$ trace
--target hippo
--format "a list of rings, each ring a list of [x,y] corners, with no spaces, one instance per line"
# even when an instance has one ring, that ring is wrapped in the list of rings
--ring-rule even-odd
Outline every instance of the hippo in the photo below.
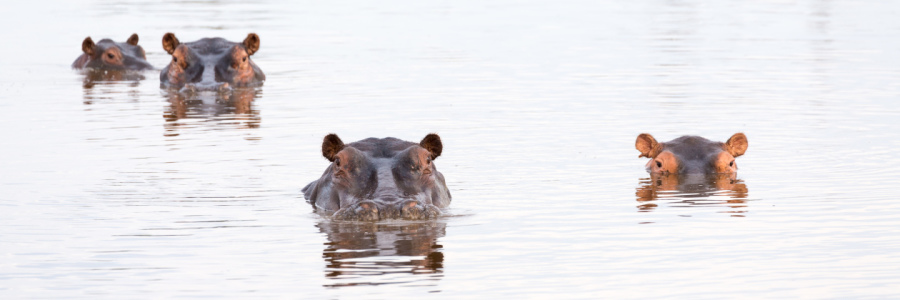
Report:
[[[638,156],[652,158],[646,165],[646,170],[652,174],[701,174],[734,173],[738,170],[734,159],[744,154],[748,146],[747,137],[742,133],[737,133],[730,137],[725,143],[711,141],[705,138],[697,136],[683,136],[664,143],[658,143],[652,135],[643,132],[636,138],[635,147],[642,153]]]
[[[101,39],[96,45],[90,37],[85,38],[82,44],[82,49],[83,53],[73,62],[72,67],[74,69],[116,70],[148,70],[154,68],[146,60],[145,52],[142,47],[138,45],[139,38],[136,33],[131,35],[125,43],[117,43],[110,39]]]
[[[221,38],[204,38],[194,42],[180,43],[173,33],[166,33],[162,40],[163,48],[172,56],[172,60],[160,73],[161,87],[179,89],[183,91],[229,91],[235,87],[254,87],[261,86],[265,79],[265,75],[261,70],[249,57],[258,51],[260,44],[260,39],[257,34],[251,33],[240,43],[231,42]]]
[[[451,197],[443,176],[436,168],[433,162],[442,153],[442,143],[438,134],[427,134],[418,144],[394,138],[369,138],[345,145],[336,134],[328,134],[323,140],[322,153],[331,163],[320,178],[310,183],[302,189],[305,198],[315,209],[330,213],[334,220],[375,221],[386,219],[406,219],[411,220],[432,219],[442,214],[441,209],[450,205]]]

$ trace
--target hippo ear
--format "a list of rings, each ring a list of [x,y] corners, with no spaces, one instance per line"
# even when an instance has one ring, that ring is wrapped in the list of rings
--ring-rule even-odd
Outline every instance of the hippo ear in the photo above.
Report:
[[[131,45],[136,46],[138,45],[139,38],[137,34],[135,33],[133,33],[128,39],[126,42],[126,43]]]
[[[419,145],[427,150],[431,153],[431,159],[433,160],[440,156],[442,152],[442,143],[440,138],[436,133],[431,133],[426,136],[419,144]]]
[[[730,153],[734,157],[740,156],[744,154],[748,147],[748,140],[746,136],[742,133],[737,133],[728,139],[728,140],[723,146],[724,150]]]
[[[654,158],[660,153],[662,148],[662,144],[657,142],[653,136],[647,133],[641,133],[637,138],[635,144],[636,149],[640,151],[642,155],[639,155],[639,158],[642,157]]]
[[[248,55],[252,55],[256,52],[257,52],[260,46],[260,39],[258,35],[254,33],[250,33],[245,39],[242,43],[248,53]]]
[[[83,42],[82,45],[82,49],[84,53],[90,56],[92,56],[94,52],[94,48],[95,44],[94,43],[90,37],[86,37]]]
[[[163,47],[166,52],[170,54],[174,54],[175,50],[180,44],[179,40],[177,39],[173,33],[166,33],[163,37],[162,41]]]
[[[339,152],[345,147],[344,143],[341,140],[337,135],[332,133],[325,136],[322,146],[322,152],[324,157],[330,161],[334,162],[336,154]]]

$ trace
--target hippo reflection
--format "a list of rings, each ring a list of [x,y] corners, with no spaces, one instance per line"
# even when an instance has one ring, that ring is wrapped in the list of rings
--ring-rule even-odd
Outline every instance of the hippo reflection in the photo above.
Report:
[[[640,157],[647,157],[652,159],[646,164],[647,171],[654,174],[698,174],[733,173],[737,171],[737,165],[734,159],[744,154],[748,147],[747,137],[742,133],[735,133],[726,143],[714,142],[699,136],[683,136],[665,143],[658,143],[652,135],[644,133],[637,137],[635,146],[641,153]]]
[[[441,214],[441,209],[450,205],[451,197],[442,174],[438,172],[433,162],[442,153],[442,142],[437,134],[429,134],[419,143],[408,142],[393,138],[370,138],[345,145],[337,135],[329,134],[324,138],[322,149],[324,157],[332,162],[321,177],[302,189],[304,196],[315,208],[332,214],[335,219],[369,221],[394,218],[413,219],[424,219],[433,218]]]
[[[399,281],[404,282],[427,280],[439,280],[443,269],[444,257],[438,239],[445,235],[446,224],[440,222],[376,223],[341,222],[323,221],[317,225],[321,232],[326,234],[328,241],[322,254],[326,264],[326,278],[334,280],[328,287],[398,283],[398,277],[407,274],[415,279],[404,278]]]
[[[229,90],[236,87],[256,87],[262,85],[266,77],[261,70],[250,58],[260,48],[260,40],[258,35],[251,33],[240,43],[231,42],[221,38],[204,38],[194,42],[180,43],[173,33],[166,33],[163,38],[162,43],[166,52],[172,55],[172,60],[160,73],[161,87],[179,89],[185,92],[214,91],[220,92]]]
[[[658,206],[654,201],[665,200],[673,206],[726,205],[734,210],[724,212],[740,216],[746,212],[748,189],[743,180],[737,179],[735,173],[721,173],[717,174],[651,174],[651,178],[640,179],[640,185],[636,191],[637,201],[642,204],[637,207],[643,212],[651,211]]]
[[[113,80],[106,78],[102,79],[98,79],[87,73],[84,83],[83,90],[83,103],[89,105],[100,102],[111,102],[120,101],[124,98],[131,102],[139,102],[141,93],[139,88],[140,84],[140,80],[135,80],[123,79],[119,81]]]
[[[82,49],[83,53],[72,63],[72,68],[77,69],[110,70],[146,70],[154,68],[146,60],[146,56],[143,48],[138,45],[139,38],[137,34],[132,34],[125,43],[117,43],[110,39],[103,39],[95,44],[90,37],[85,38],[82,44]]]
[[[164,113],[164,117],[166,121],[167,136],[176,136],[178,128],[184,126],[197,126],[197,122],[183,122],[187,119],[201,119],[214,121],[218,125],[224,124],[235,125],[240,128],[258,128],[261,120],[258,110],[253,109],[253,102],[258,96],[260,91],[253,89],[236,89],[224,95],[190,95],[173,91],[167,91],[167,97],[170,104]]]

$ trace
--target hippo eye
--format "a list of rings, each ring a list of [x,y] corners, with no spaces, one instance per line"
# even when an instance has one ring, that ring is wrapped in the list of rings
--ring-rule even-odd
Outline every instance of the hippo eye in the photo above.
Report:
[[[108,58],[112,59],[114,58],[114,54],[110,53],[108,53],[107,56]]]
[[[243,57],[242,60],[244,62],[246,62],[247,61],[247,57]]]
[[[660,161],[656,161],[656,163],[657,167],[661,168],[662,167],[662,163]]]
[[[173,61],[177,63],[178,61],[177,57],[174,57],[173,55]]]
[[[334,162],[337,167],[340,167],[341,163],[339,158],[336,158]]]
[[[730,167],[733,167],[734,165],[734,161],[731,161],[729,164]]]

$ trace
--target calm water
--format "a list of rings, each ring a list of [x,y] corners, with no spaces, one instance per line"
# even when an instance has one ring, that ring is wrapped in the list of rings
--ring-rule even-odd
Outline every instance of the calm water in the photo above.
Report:
[[[894,175],[900,166],[900,98],[900,3],[881,1],[810,1],[433,1],[359,2],[127,1],[3,3],[0,78],[0,298],[163,298],[167,297],[290,298],[607,298],[697,297],[706,298],[900,298],[900,204]],[[388,136],[417,141],[430,131],[441,134],[445,152],[436,162],[454,196],[448,216],[431,222],[340,223],[315,214],[299,192],[328,166],[320,153],[321,137],[333,131],[346,141]],[[158,71],[143,72],[144,80],[95,81],[69,68],[85,36],[123,40],[138,32],[150,62],[161,69],[170,58],[161,48],[161,35],[171,30],[184,42],[217,35],[238,42],[251,31],[261,35],[261,48],[253,58],[269,78],[260,90],[236,94],[231,105],[198,100],[186,104],[159,88]],[[736,178],[692,185],[648,176],[633,144],[640,132],[649,132],[663,142],[687,133],[723,141],[736,132],[746,132],[751,144]]]

